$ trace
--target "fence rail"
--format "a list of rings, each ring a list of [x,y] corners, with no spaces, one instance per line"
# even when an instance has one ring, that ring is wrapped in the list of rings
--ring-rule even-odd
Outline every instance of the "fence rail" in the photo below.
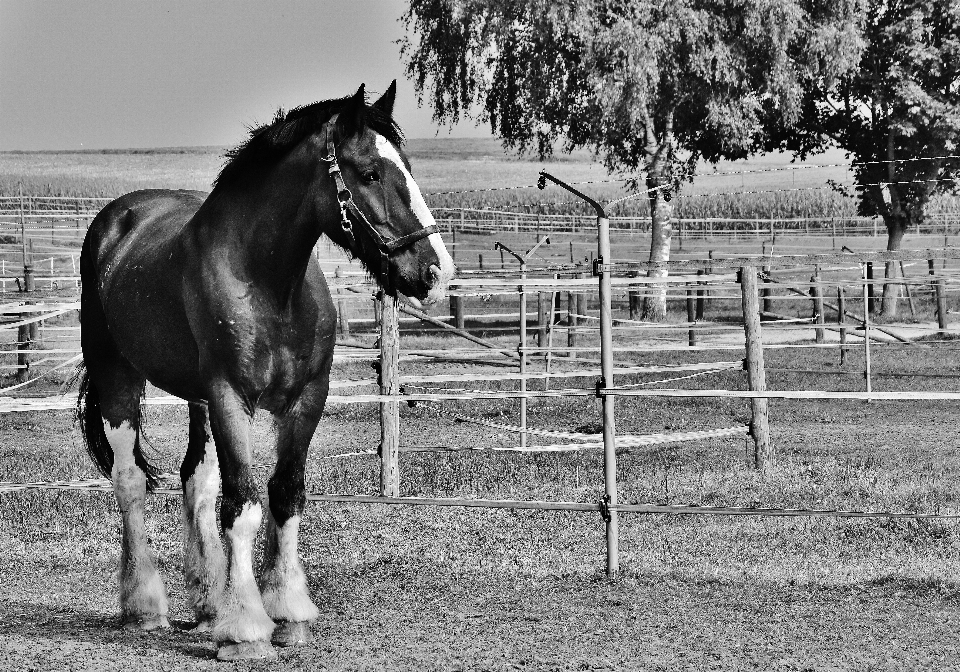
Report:
[[[732,236],[820,235],[845,236],[877,236],[886,234],[882,218],[836,215],[804,218],[677,218],[673,219],[676,236],[689,239]],[[489,209],[443,207],[431,209],[437,220],[445,229],[471,233],[503,232],[592,233],[595,226],[594,215],[565,214],[561,215]],[[36,224],[36,220],[50,218],[79,221],[92,219],[112,198],[80,197],[12,196],[0,198],[0,229],[4,226],[3,217],[12,218],[9,223],[19,225],[20,215]],[[911,228],[910,232],[918,234],[960,234],[960,213],[936,212],[927,215],[924,221]],[[609,218],[611,230],[618,233],[648,234],[650,230],[650,217],[614,216]]]
[[[387,329],[387,300],[381,296],[381,345],[388,344],[382,351],[370,347],[363,355],[380,356],[381,376],[379,392],[330,395],[329,403],[377,403],[383,412],[394,415],[400,402],[434,403],[454,400],[551,398],[564,397],[599,398],[610,411],[603,416],[603,435],[531,429],[522,417],[519,426],[492,422],[452,412],[439,412],[440,416],[487,426],[501,431],[559,438],[568,442],[548,445],[495,447],[477,446],[399,446],[399,422],[382,423],[381,449],[325,457],[361,455],[379,456],[381,463],[381,496],[312,493],[308,496],[311,501],[375,504],[501,508],[521,508],[599,512],[614,536],[608,536],[608,571],[616,573],[617,543],[611,524],[619,513],[786,516],[818,516],[906,518],[957,518],[958,513],[929,513],[877,511],[864,512],[820,509],[796,509],[621,503],[616,500],[615,448],[726,436],[750,434],[754,440],[756,467],[765,468],[775,459],[767,425],[767,400],[773,399],[820,400],[877,400],[903,402],[923,400],[960,400],[960,391],[939,392],[875,391],[870,388],[870,343],[874,331],[883,331],[882,327],[870,324],[867,299],[869,287],[882,281],[868,279],[866,266],[877,261],[929,260],[930,275],[916,275],[914,285],[935,284],[942,293],[945,280],[957,280],[934,261],[960,259],[960,248],[906,252],[815,255],[758,259],[743,257],[725,260],[712,260],[720,267],[738,267],[738,274],[673,275],[657,281],[688,292],[690,287],[728,290],[739,284],[743,319],[742,325],[730,325],[744,333],[744,340],[733,347],[745,353],[745,359],[665,367],[643,367],[643,373],[664,370],[672,374],[690,372],[694,375],[746,369],[748,390],[664,388],[676,378],[656,381],[658,388],[642,389],[632,383],[615,384],[614,375],[640,373],[637,369],[614,368],[613,354],[625,350],[610,339],[596,347],[554,347],[549,340],[534,347],[524,345],[532,334],[525,319],[520,321],[521,345],[509,353],[512,365],[533,353],[546,352],[599,351],[602,359],[607,359],[602,376],[596,386],[547,389],[546,384],[550,377],[548,362],[542,390],[525,390],[522,384],[528,378],[540,377],[539,372],[501,375],[452,375],[432,376],[416,375],[406,378],[395,374],[396,362],[400,358],[397,308],[393,308],[392,327]],[[602,449],[610,454],[611,489],[601,502],[550,502],[511,500],[447,499],[420,497],[399,497],[398,461],[402,453],[480,450],[527,452],[550,452]],[[840,342],[841,354],[856,347],[864,348],[866,391],[825,391],[767,390],[764,373],[762,331],[788,325],[766,324],[761,328],[762,303],[771,297],[763,293],[775,286],[798,293],[801,297],[781,296],[776,300],[814,301],[806,290],[834,285],[863,290],[863,321],[857,325],[856,316],[837,308],[836,328],[841,330],[862,328],[862,334],[851,333],[848,337],[862,340],[860,344]],[[750,425],[656,435],[616,435],[612,405],[617,398],[640,396],[740,399],[752,405]],[[582,292],[588,285],[597,285],[597,278],[488,278],[464,279],[457,282],[471,288],[485,281],[485,291],[497,291],[506,284],[511,292],[517,292],[521,285],[537,293]],[[598,319],[608,334],[615,325],[611,310],[613,294],[621,281],[640,290],[648,284],[648,278],[622,278],[623,272],[636,269],[633,265],[598,264],[596,269],[607,281],[599,286],[600,316],[573,313],[578,318]],[[840,261],[860,267],[859,277],[837,277],[826,281],[821,274],[841,269],[849,276],[849,269],[822,268],[810,281],[786,278],[786,273],[779,274],[783,282],[772,283],[770,274],[758,273],[760,263],[775,267],[801,269]],[[32,398],[0,396],[0,412],[30,411],[73,408],[75,401],[62,396]],[[5,308],[17,320],[4,326],[18,329],[30,321],[47,319],[60,310],[75,309],[75,303],[47,304],[40,303]],[[488,380],[492,376],[499,380],[511,379],[521,383],[518,390],[430,389],[424,385],[447,382],[464,383],[470,380]],[[0,493],[35,488],[60,489],[104,489],[106,481],[33,483],[0,483]],[[808,329],[829,328],[824,322],[824,305],[815,304],[815,315],[805,322]],[[561,373],[557,378],[595,378],[598,371],[594,368]],[[143,403],[150,405],[185,404],[180,398],[166,396],[146,398]],[[723,326],[700,323],[691,315],[690,322],[671,326],[680,329],[713,329]],[[378,381],[371,379],[342,381],[334,387],[347,388],[375,385]],[[711,261],[670,262],[672,270],[682,271]],[[392,358],[395,377],[390,385],[385,384],[387,363]],[[73,350],[51,348],[34,354],[74,354]],[[946,310],[939,301],[940,331],[945,329]],[[619,319],[634,328],[648,328],[653,325]],[[684,349],[691,351],[700,349],[692,338]],[[489,351],[503,346],[477,341]],[[567,312],[568,328],[583,329],[571,320]],[[389,451],[383,449],[391,435],[393,448]],[[783,321],[794,327],[800,320],[791,318]],[[548,317],[551,331],[556,325],[556,318]],[[651,349],[668,350],[672,346],[658,345]],[[178,494],[175,489],[159,491],[165,494]],[[609,253],[609,242],[605,242],[604,254]],[[9,356],[18,355],[20,351],[4,353]],[[794,343],[782,347],[801,347]],[[604,227],[600,235],[609,235]],[[581,273],[572,267],[567,271]],[[552,300],[546,305],[557,306]]]
[[[675,236],[688,239],[733,236],[775,237],[781,235],[880,236],[885,234],[885,227],[881,218],[838,215],[800,218],[673,218]],[[517,232],[563,233],[592,233],[596,225],[593,215],[563,215],[462,208],[434,208],[432,212],[439,223],[449,230],[478,233],[511,231]],[[922,223],[910,228],[910,233],[947,235],[960,233],[960,213],[930,213]],[[619,217],[609,217],[611,232],[620,233],[650,234],[650,217],[625,216]]]

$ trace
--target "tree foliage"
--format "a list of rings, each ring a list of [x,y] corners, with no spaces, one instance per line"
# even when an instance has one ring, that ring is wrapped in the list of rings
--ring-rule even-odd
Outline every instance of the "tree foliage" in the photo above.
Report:
[[[933,194],[956,191],[960,163],[960,75],[960,3],[943,0],[863,0],[857,34],[863,45],[857,67],[833,79],[822,79],[814,68],[798,69],[802,86],[799,118],[789,126],[772,113],[767,122],[772,131],[768,147],[789,148],[802,156],[836,145],[851,155],[860,214],[883,216],[888,230],[888,249],[899,249],[906,228],[923,220],[925,209]],[[891,317],[896,311],[896,286],[888,284],[884,294],[884,314]],[[893,266],[888,264],[887,276],[896,275]]]
[[[821,81],[813,71],[805,72],[800,118],[789,128],[773,117],[771,121],[773,147],[785,147],[804,156],[835,145],[848,151],[853,158],[861,215],[881,215],[903,225],[921,221],[924,207],[935,192],[954,191],[960,162],[955,156],[960,140],[960,4],[934,0],[908,0],[904,2],[869,0],[862,16],[859,32],[865,45],[857,68],[830,82]]]
[[[649,3],[626,0],[412,0],[404,18],[409,34],[401,43],[408,73],[433,109],[437,122],[452,123],[469,114],[489,124],[507,146],[549,155],[558,142],[562,150],[592,147],[610,169],[631,171],[646,168],[653,158],[649,145],[660,145],[672,133],[671,143],[661,153],[711,160],[742,158],[755,148],[761,129],[761,102],[768,99],[789,123],[797,118],[801,87],[796,60],[805,61],[803,71],[818,71],[829,80],[845,70],[858,53],[849,2],[825,2],[813,12],[803,3],[785,0],[670,0]]]
[[[859,50],[852,15],[855,0],[664,0],[648,2],[625,0],[412,0],[404,19],[409,37],[401,42],[408,73],[440,122],[457,122],[465,114],[486,121],[507,146],[548,156],[554,149],[592,148],[610,171],[643,171],[653,219],[652,261],[667,260],[671,241],[669,188],[692,176],[697,160],[742,159],[762,143],[764,117],[776,112],[788,125],[799,117],[804,72],[819,72],[828,82],[856,60]],[[653,318],[662,317],[666,305],[662,294],[645,312]]]

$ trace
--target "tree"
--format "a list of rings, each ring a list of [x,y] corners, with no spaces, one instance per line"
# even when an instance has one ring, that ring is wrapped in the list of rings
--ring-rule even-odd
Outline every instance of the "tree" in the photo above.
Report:
[[[662,0],[655,2],[614,0],[412,0],[403,20],[410,36],[400,41],[408,75],[432,106],[437,122],[457,122],[463,114],[487,122],[507,147],[549,155],[557,144],[562,151],[591,147],[609,170],[629,174],[642,169],[652,220],[651,261],[668,261],[671,241],[671,195],[684,179],[691,179],[698,160],[742,159],[760,143],[762,111],[776,111],[788,123],[796,119],[799,94],[795,44],[814,45],[799,57],[810,67],[825,63],[842,70],[857,51],[842,39],[843,27],[852,23],[851,0],[828,0],[812,25],[801,0]],[[642,309],[645,319],[663,320],[666,312],[665,286],[650,289]],[[666,271],[650,271],[651,276],[662,277]],[[632,299],[631,314],[639,308]]]
[[[908,227],[923,222],[926,205],[935,194],[957,190],[960,147],[960,4],[946,0],[864,0],[857,32],[863,45],[857,67],[829,82],[820,77],[815,68],[797,71],[802,85],[801,112],[794,127],[786,127],[775,113],[766,120],[771,133],[767,148],[786,148],[803,156],[835,145],[847,151],[852,160],[859,214],[883,217],[888,233],[887,250],[899,250]],[[883,317],[895,317],[899,285],[889,282],[898,274],[892,261],[887,265],[882,307]]]

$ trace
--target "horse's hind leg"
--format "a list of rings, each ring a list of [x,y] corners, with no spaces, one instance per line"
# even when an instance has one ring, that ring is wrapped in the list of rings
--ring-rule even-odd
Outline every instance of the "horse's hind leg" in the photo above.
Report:
[[[325,389],[319,396],[319,404],[308,402],[309,395],[302,399],[294,411],[278,419],[277,465],[268,485],[269,505],[261,582],[262,597],[266,611],[278,624],[273,636],[273,644],[286,646],[309,642],[311,638],[309,624],[318,617],[319,611],[309,595],[306,578],[298,553],[298,533],[305,502],[305,466],[309,444],[319,420],[326,395]]]
[[[150,630],[168,626],[166,592],[152,555],[145,527],[144,508],[147,478],[139,452],[140,414],[139,405],[144,379],[129,365],[118,363],[93,378],[98,392],[105,436],[113,452],[112,480],[123,523],[120,575],[120,601],[122,618],[126,627]]]
[[[196,616],[198,632],[209,630],[222,600],[226,574],[226,561],[216,522],[216,504],[220,482],[219,464],[215,446],[211,437],[206,404],[190,403],[189,407],[190,427],[187,453],[180,470],[183,491],[184,553],[185,585],[189,604]]]

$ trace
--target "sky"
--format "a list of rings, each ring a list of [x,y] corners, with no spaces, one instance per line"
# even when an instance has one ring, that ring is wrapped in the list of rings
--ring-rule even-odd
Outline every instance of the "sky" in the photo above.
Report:
[[[405,79],[397,41],[403,34],[404,0],[288,0],[215,2],[203,0],[0,0],[0,150],[87,149],[234,145],[246,135],[246,127],[271,120],[278,107],[286,109],[320,100],[350,95],[364,82],[372,100],[397,78],[398,92],[394,116],[409,138],[450,137],[491,137],[488,129],[467,120],[453,129],[432,121],[430,108],[418,109],[414,87]]]

